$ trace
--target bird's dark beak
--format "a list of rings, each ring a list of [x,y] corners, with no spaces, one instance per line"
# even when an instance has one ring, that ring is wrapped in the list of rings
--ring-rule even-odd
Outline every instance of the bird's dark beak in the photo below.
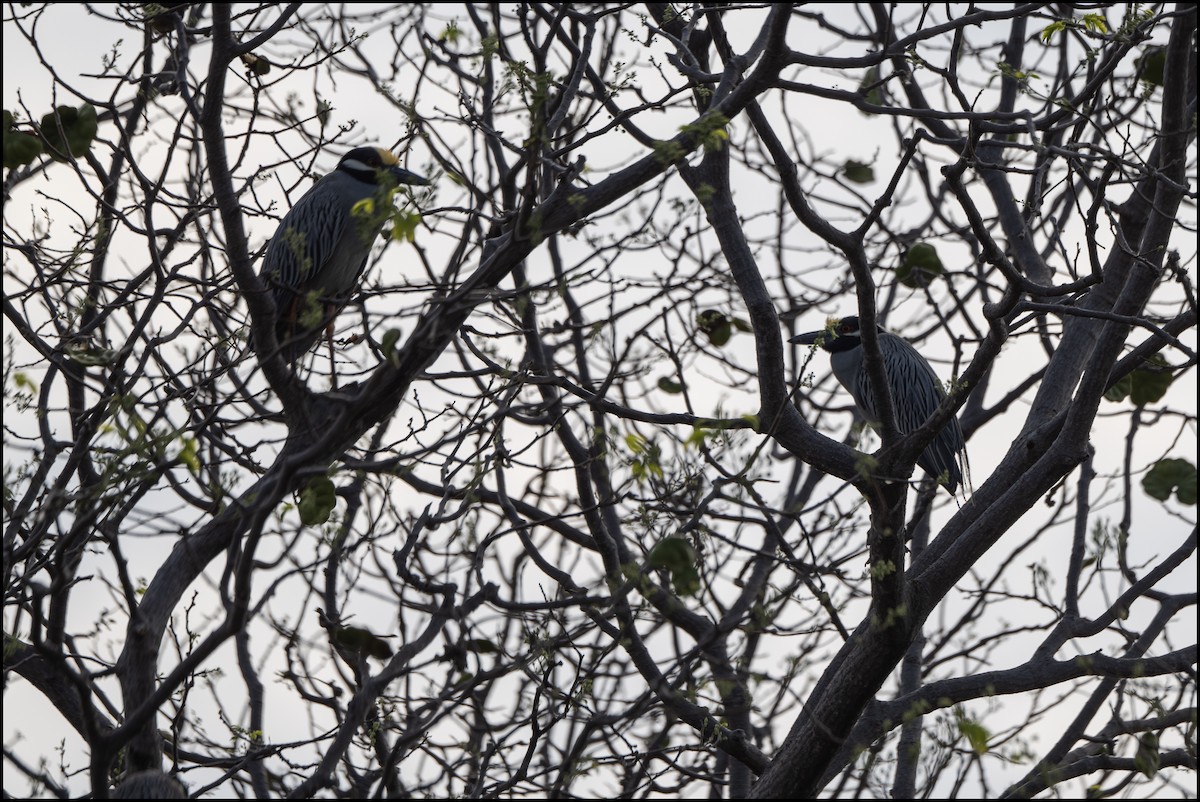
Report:
[[[789,339],[790,343],[806,345],[819,345],[824,346],[831,342],[838,337],[836,326],[839,321],[831,320],[826,328],[816,331],[797,335]]]
[[[399,167],[392,167],[388,170],[396,179],[398,184],[405,185],[415,185],[422,186],[429,185],[430,181],[415,173]]]
[[[828,329],[822,329],[819,331],[811,331],[807,334],[799,334],[793,337],[787,342],[795,342],[803,346],[821,345],[834,339],[837,335]]]

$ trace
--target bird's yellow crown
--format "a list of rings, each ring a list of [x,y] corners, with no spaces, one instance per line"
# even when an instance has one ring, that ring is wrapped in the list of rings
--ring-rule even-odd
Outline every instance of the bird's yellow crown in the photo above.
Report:
[[[389,150],[384,148],[376,147],[375,149],[379,155],[382,163],[386,167],[398,166],[399,162],[398,158],[394,153]]]

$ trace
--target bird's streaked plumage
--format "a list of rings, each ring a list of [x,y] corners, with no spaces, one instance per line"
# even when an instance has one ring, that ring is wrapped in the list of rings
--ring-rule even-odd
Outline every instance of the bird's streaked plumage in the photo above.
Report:
[[[877,327],[877,335],[892,398],[898,433],[908,434],[924,424],[945,398],[945,392],[937,375],[929,364],[912,345],[902,338]],[[881,417],[876,410],[871,383],[866,369],[857,316],[846,316],[824,330],[793,336],[789,342],[803,344],[817,344],[830,353],[830,362],[836,378],[851,395],[860,414],[869,424],[876,425]],[[917,464],[954,493],[962,482],[965,445],[957,417],[953,417],[918,457]]]
[[[359,147],[346,153],[333,171],[318,181],[285,215],[267,248],[259,274],[272,292],[276,308],[275,330],[283,357],[291,363],[305,354],[337,315],[356,289],[373,245],[389,215],[392,191],[398,184],[427,185],[426,179],[400,167],[394,154],[384,148]]]

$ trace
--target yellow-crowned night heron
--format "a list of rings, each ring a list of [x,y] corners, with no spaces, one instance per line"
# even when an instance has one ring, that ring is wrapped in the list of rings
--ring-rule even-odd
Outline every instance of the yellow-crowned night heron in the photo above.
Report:
[[[399,166],[395,155],[383,148],[360,147],[345,153],[334,170],[316,183],[285,215],[268,246],[259,275],[273,292],[276,308],[275,330],[283,357],[291,363],[305,354],[332,322],[355,290],[377,236],[390,216],[393,192],[399,184],[424,185],[429,181]]]
[[[907,340],[877,328],[878,340],[894,408],[898,433],[906,434],[918,429],[933,414],[946,395],[938,377],[929,364]],[[820,331],[803,334],[791,338],[790,342],[810,345],[815,343],[830,353],[830,362],[836,378],[851,395],[859,414],[872,426],[879,421],[864,358],[858,316],[847,316]],[[954,494],[962,480],[962,462],[965,458],[965,445],[958,420],[953,416],[917,459],[917,464]]]

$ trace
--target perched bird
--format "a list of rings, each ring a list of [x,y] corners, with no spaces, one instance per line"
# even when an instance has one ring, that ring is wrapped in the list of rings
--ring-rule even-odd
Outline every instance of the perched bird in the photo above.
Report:
[[[424,185],[429,181],[399,166],[396,156],[388,150],[374,147],[360,147],[345,153],[334,170],[316,183],[285,215],[268,246],[259,275],[273,293],[276,307],[275,331],[283,358],[292,363],[305,354],[327,328],[331,333],[333,320],[357,287],[372,246],[392,211],[392,194],[399,184]]]
[[[894,408],[898,433],[907,434],[919,428],[938,407],[946,395],[938,377],[927,361],[905,340],[877,327],[878,340]],[[877,414],[870,381],[865,363],[858,316],[846,316],[825,329],[792,337],[789,342],[810,345],[815,343],[830,353],[830,361],[835,376],[852,397],[859,413],[871,426],[877,426],[881,416]],[[962,480],[966,455],[963,435],[957,418],[953,416],[917,459],[917,464],[954,494]]]

